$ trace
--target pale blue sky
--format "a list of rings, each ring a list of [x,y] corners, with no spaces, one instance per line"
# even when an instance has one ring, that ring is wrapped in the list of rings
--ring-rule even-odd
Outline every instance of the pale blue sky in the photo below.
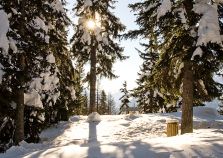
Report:
[[[126,40],[128,41],[123,40],[121,43],[121,46],[125,47],[124,54],[130,57],[126,60],[122,62],[118,62],[114,64],[114,66],[115,74],[119,76],[119,78],[114,80],[102,79],[101,83],[100,84],[101,89],[104,89],[108,94],[108,92],[114,95],[115,95],[116,101],[119,96],[120,96],[120,92],[119,91],[124,81],[127,81],[128,89],[133,89],[136,85],[135,80],[136,82],[137,76],[138,78],[137,73],[139,70],[139,66],[141,65],[142,61],[139,57],[138,52],[134,49],[136,48],[140,48],[139,44],[140,40],[136,40],[130,41],[132,40]],[[119,1],[115,4],[116,8],[113,12],[118,17],[119,17],[122,23],[127,26],[127,30],[129,30],[137,28],[137,27],[134,21],[135,21],[135,17],[128,7],[128,4],[133,3],[140,1],[141,0],[117,0]],[[69,5],[68,8],[70,9],[73,5],[75,2],[75,0],[68,0]],[[70,35],[71,37],[73,33],[71,30]],[[72,16],[74,20],[74,18],[76,17]]]

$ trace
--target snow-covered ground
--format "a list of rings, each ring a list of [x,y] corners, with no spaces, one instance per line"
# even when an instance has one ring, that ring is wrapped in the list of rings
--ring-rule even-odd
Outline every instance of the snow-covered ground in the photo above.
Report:
[[[173,137],[166,137],[166,120],[171,118],[180,119],[181,113],[161,114],[125,115],[111,116],[101,116],[101,122],[97,123],[93,122],[87,122],[87,116],[72,116],[68,122],[61,122],[57,125],[42,132],[41,137],[41,143],[37,144],[29,144],[23,141],[19,147],[12,147],[4,154],[0,154],[0,158],[87,158],[85,157],[94,158],[223,158],[223,116],[218,115],[215,109],[208,107],[199,107],[194,109],[194,133],[190,134],[180,135]]]

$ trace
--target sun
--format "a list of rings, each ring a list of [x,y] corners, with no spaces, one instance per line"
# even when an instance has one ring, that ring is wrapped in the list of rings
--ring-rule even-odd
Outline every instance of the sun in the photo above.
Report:
[[[96,27],[96,23],[93,19],[89,19],[88,21],[87,19],[86,26],[89,30],[94,30]]]

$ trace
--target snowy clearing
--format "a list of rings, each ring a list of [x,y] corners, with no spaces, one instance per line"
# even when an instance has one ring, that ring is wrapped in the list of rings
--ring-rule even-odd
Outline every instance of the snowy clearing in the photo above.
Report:
[[[195,129],[193,134],[180,135],[173,137],[166,137],[166,120],[174,118],[175,119],[180,119],[181,113],[161,114],[122,115],[110,116],[109,115],[101,116],[101,122],[87,122],[87,116],[72,116],[68,122],[61,122],[57,125],[46,130],[41,133],[41,143],[37,144],[29,144],[25,142],[22,142],[20,147],[12,147],[4,154],[0,154],[0,157],[5,158],[87,158],[85,157],[94,158],[193,158],[218,158],[222,157],[223,151],[223,116],[218,116],[216,109],[208,107],[199,107],[194,109],[194,123]]]

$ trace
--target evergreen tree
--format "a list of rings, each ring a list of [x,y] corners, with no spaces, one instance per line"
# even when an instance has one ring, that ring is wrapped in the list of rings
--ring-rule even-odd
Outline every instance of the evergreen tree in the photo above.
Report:
[[[76,99],[75,97],[75,102],[72,106],[72,109],[68,110],[72,113],[70,114],[77,114],[79,115],[86,114],[86,109],[87,111],[86,107],[85,102],[86,99],[84,95],[84,89],[83,85],[84,81],[83,76],[84,78],[84,72],[83,65],[82,65],[78,63],[77,63],[75,67],[76,67],[75,72],[75,80],[74,78],[75,84],[75,93]]]
[[[114,0],[103,0],[99,1],[89,0],[88,1],[82,0],[77,0],[77,3],[74,9],[75,15],[79,18],[78,23],[75,27],[75,33],[72,39],[73,49],[73,54],[77,61],[85,64],[90,61],[90,72],[88,77],[90,85],[90,112],[96,111],[95,103],[96,97],[96,76],[98,75],[110,78],[116,77],[112,69],[114,62],[118,60],[124,60],[126,57],[122,55],[123,48],[122,48],[114,41],[119,37],[119,33],[126,28],[121,24],[119,20],[116,16],[112,14],[111,9],[114,9]]]
[[[7,134],[0,137],[4,137],[0,143],[6,144],[6,148],[14,143],[17,144],[24,139],[29,142],[37,142],[39,139],[39,133],[44,127],[44,125],[51,123],[54,118],[58,116],[60,107],[65,105],[57,102],[63,89],[64,89],[70,85],[62,79],[64,75],[70,77],[70,73],[65,75],[65,69],[68,70],[72,65],[66,47],[66,33],[65,28],[69,22],[66,13],[60,0],[29,1],[25,0],[20,1],[14,0],[2,0],[0,3],[0,28],[4,28],[3,37],[0,42],[0,60],[1,72],[0,76],[1,80],[0,84],[1,90],[0,92],[1,96],[7,96],[6,99],[0,98],[1,102],[5,103],[0,108],[6,108],[2,115],[0,122],[2,126],[1,132]],[[6,132],[9,128],[16,130],[9,133]],[[67,61],[67,65],[61,63]]]
[[[130,95],[128,90],[127,89],[127,85],[126,80],[123,84],[123,88],[120,89],[121,93],[123,93],[123,96],[118,100],[122,100],[121,101],[120,111],[119,114],[123,113],[125,111],[128,115],[129,111],[129,104],[130,100],[129,99]]]
[[[166,104],[166,99],[168,101],[170,99],[170,95],[162,94],[160,89],[161,88],[156,85],[154,85],[152,79],[151,80],[151,75],[153,72],[153,68],[156,63],[158,59],[157,46],[158,48],[157,41],[152,39],[155,36],[150,36],[149,45],[144,44],[140,44],[146,48],[145,53],[138,50],[140,54],[139,54],[142,59],[143,59],[143,63],[141,67],[139,74],[138,72],[139,79],[138,77],[137,82],[138,86],[134,89],[132,94],[137,100],[137,105],[141,113],[154,113],[161,112],[163,113],[176,111],[176,107],[175,105],[177,98],[170,104]]]
[[[157,59],[157,54],[156,52],[155,54],[153,49],[151,50],[146,50],[147,53],[144,53],[140,51],[139,50],[140,56],[144,61],[141,68],[139,74],[138,72],[139,79],[137,79],[137,81],[138,87],[135,88],[132,95],[137,99],[137,105],[141,113],[155,113],[159,111],[165,107],[164,102],[163,93],[162,95],[159,91],[158,93],[158,88],[151,85],[149,78],[152,72],[152,69]],[[143,44],[143,46],[149,47],[147,45]],[[150,40],[150,44],[152,44],[152,40]]]
[[[107,99],[108,97],[107,101],[108,109],[108,113],[109,115],[113,115],[117,114],[116,106],[115,105],[115,101],[112,95],[109,93]]]
[[[160,88],[162,94],[170,94],[170,98],[167,102],[173,102],[174,98],[179,98],[182,96],[183,101],[182,110],[182,134],[194,131],[193,130],[193,104],[199,104],[204,101],[208,101],[220,95],[221,85],[213,80],[213,76],[215,72],[218,72],[221,66],[222,56],[222,49],[221,45],[219,21],[217,4],[210,1],[195,1],[195,2],[188,0],[172,1],[168,0],[161,1],[157,0],[151,1],[148,0],[143,2],[137,3],[129,6],[138,13],[136,22],[140,25],[140,29],[130,32],[130,37],[134,38],[138,36],[146,37],[151,36],[151,31],[156,36],[158,44],[158,50],[159,58],[154,67],[153,73],[151,75],[152,83]]]
[[[42,72],[42,77],[49,74],[50,70],[53,71],[55,70],[55,66],[51,63],[47,63],[46,56],[51,54],[48,50],[48,29],[43,21],[44,17],[43,10],[40,10],[39,5],[44,5],[41,3],[32,3],[29,1],[12,1],[1,1],[1,4],[8,15],[12,14],[8,22],[8,33],[6,38],[5,45],[9,47],[6,50],[3,46],[1,52],[2,58],[1,62],[5,69],[5,75],[4,73],[5,82],[3,83],[5,86],[4,90],[9,92],[12,97],[12,99],[16,104],[15,121],[15,143],[18,144],[22,140],[24,140],[24,134],[25,136],[24,127],[24,110],[25,106],[23,105],[33,106],[37,108],[41,108],[43,107],[42,103],[40,99],[40,94],[37,89],[33,89],[37,86],[36,80]],[[55,78],[48,78],[48,84]],[[38,59],[42,56],[42,60]],[[49,90],[54,90],[53,88]]]
[[[53,102],[47,97],[47,104],[45,104],[46,118],[45,124],[49,124],[54,123],[58,121],[63,120],[63,121],[68,120],[69,114],[70,109],[73,105],[76,98],[75,93],[75,70],[72,63],[71,58],[71,54],[67,46],[68,45],[67,38],[67,28],[70,23],[69,19],[68,19],[65,7],[66,1],[64,0],[48,0],[45,4],[47,16],[48,18],[46,23],[48,24],[49,28],[49,47],[48,49],[52,52],[55,59],[55,65],[57,66],[58,84],[58,88],[57,93],[52,96],[54,100]]]
[[[107,100],[107,96],[104,90],[102,90],[100,94],[102,94],[100,96],[99,113],[102,114],[108,114],[108,107]]]
[[[83,102],[84,106],[83,115],[87,115],[89,113],[88,111],[89,107],[88,109],[89,105],[88,107],[89,104],[87,92],[85,89],[84,98],[84,104]]]

